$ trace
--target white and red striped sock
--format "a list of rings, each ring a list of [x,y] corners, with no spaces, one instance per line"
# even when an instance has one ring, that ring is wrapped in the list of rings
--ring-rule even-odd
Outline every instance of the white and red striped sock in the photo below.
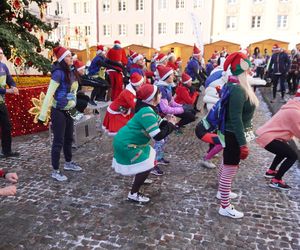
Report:
[[[221,194],[221,206],[224,208],[228,207],[230,204],[230,200],[229,196],[231,191],[231,186],[233,177],[236,175],[238,167],[238,165],[226,165],[224,164],[222,168],[222,169],[219,181],[219,190]]]

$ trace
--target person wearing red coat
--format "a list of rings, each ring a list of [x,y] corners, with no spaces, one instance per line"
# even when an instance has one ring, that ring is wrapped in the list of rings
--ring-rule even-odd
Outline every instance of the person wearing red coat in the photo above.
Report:
[[[111,86],[111,99],[112,101],[116,99],[122,91],[123,89],[123,75],[121,72],[124,70],[120,67],[116,67],[117,71],[113,69],[108,69],[107,72],[108,72]],[[108,52],[106,56],[106,57],[112,61],[118,62],[124,66],[127,65],[128,61],[124,50],[120,45],[120,41],[116,40],[115,42],[114,40],[114,45]]]
[[[192,85],[192,79],[187,73],[183,72],[182,77],[182,82],[180,82],[178,87],[176,89],[176,94],[175,101],[176,103],[183,104],[196,105],[196,101],[199,94],[197,91],[194,91],[191,89]]]
[[[129,120],[133,117],[136,101],[136,92],[139,88],[145,81],[144,77],[135,71],[130,77],[130,82],[126,87],[112,103],[108,107],[104,118],[102,128],[110,135],[114,136],[122,127],[126,125]]]

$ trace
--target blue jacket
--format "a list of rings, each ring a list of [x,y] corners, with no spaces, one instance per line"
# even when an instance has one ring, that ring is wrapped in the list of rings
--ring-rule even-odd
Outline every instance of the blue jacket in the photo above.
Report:
[[[0,62],[0,91],[0,95],[5,95],[6,91],[5,87],[6,85],[6,84],[10,87],[14,86],[15,88],[16,84],[13,79],[10,73],[9,72],[8,68],[4,63]],[[1,83],[2,80],[1,79],[6,82]]]
[[[188,64],[185,70],[188,75],[191,76],[191,77],[194,82],[197,78],[198,80],[199,75],[200,65],[199,61],[195,58],[193,57],[188,63]]]
[[[93,76],[93,75],[97,75],[101,67],[106,67],[105,59],[106,58],[98,55],[92,60],[90,67],[89,65],[88,73],[89,71],[88,75]]]
[[[70,82],[67,82],[66,75],[65,73],[59,64],[60,63],[54,63],[52,67],[51,75],[51,79],[52,79],[58,83],[59,83],[59,85],[54,95],[54,98],[56,102],[56,108],[58,109],[62,109],[66,107],[68,103],[69,99],[68,95],[70,92],[72,83],[76,80],[75,76],[74,71],[70,71]]]
[[[288,56],[285,52],[281,52],[279,53],[274,53],[271,58],[268,70],[274,74],[278,73],[282,74],[286,74],[289,71],[290,67],[290,60]]]

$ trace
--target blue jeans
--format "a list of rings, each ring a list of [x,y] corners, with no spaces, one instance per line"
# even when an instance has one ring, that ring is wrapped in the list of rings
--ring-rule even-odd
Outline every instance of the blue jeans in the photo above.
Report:
[[[65,111],[52,108],[51,113],[51,119],[53,134],[54,138],[53,139],[51,154],[51,160],[54,171],[59,169],[60,154],[62,149],[63,149],[64,155],[66,162],[70,162],[72,159],[72,146],[73,136],[74,124],[73,120],[69,114]]]
[[[162,159],[163,157],[164,159],[164,149],[167,141],[167,137],[159,141],[155,141],[154,148],[156,152],[156,161],[158,161]]]
[[[283,99],[285,92],[285,82],[286,78],[285,74],[277,75],[274,74],[272,78],[273,84],[273,99],[277,98],[276,97],[277,88],[278,82],[279,80],[280,84],[281,96]]]

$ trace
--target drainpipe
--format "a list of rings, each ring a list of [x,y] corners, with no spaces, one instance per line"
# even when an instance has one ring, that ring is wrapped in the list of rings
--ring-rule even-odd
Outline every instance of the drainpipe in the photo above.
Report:
[[[211,20],[210,35],[210,43],[214,42],[212,40],[213,33],[214,21],[214,12],[215,0],[212,0],[212,5],[211,16]]]
[[[97,28],[96,32],[97,40],[97,44],[99,44],[99,2],[98,0],[94,0],[96,1],[96,30]]]
[[[154,42],[154,34],[153,36],[154,32],[154,0],[151,0],[151,38],[150,47],[153,48]]]

